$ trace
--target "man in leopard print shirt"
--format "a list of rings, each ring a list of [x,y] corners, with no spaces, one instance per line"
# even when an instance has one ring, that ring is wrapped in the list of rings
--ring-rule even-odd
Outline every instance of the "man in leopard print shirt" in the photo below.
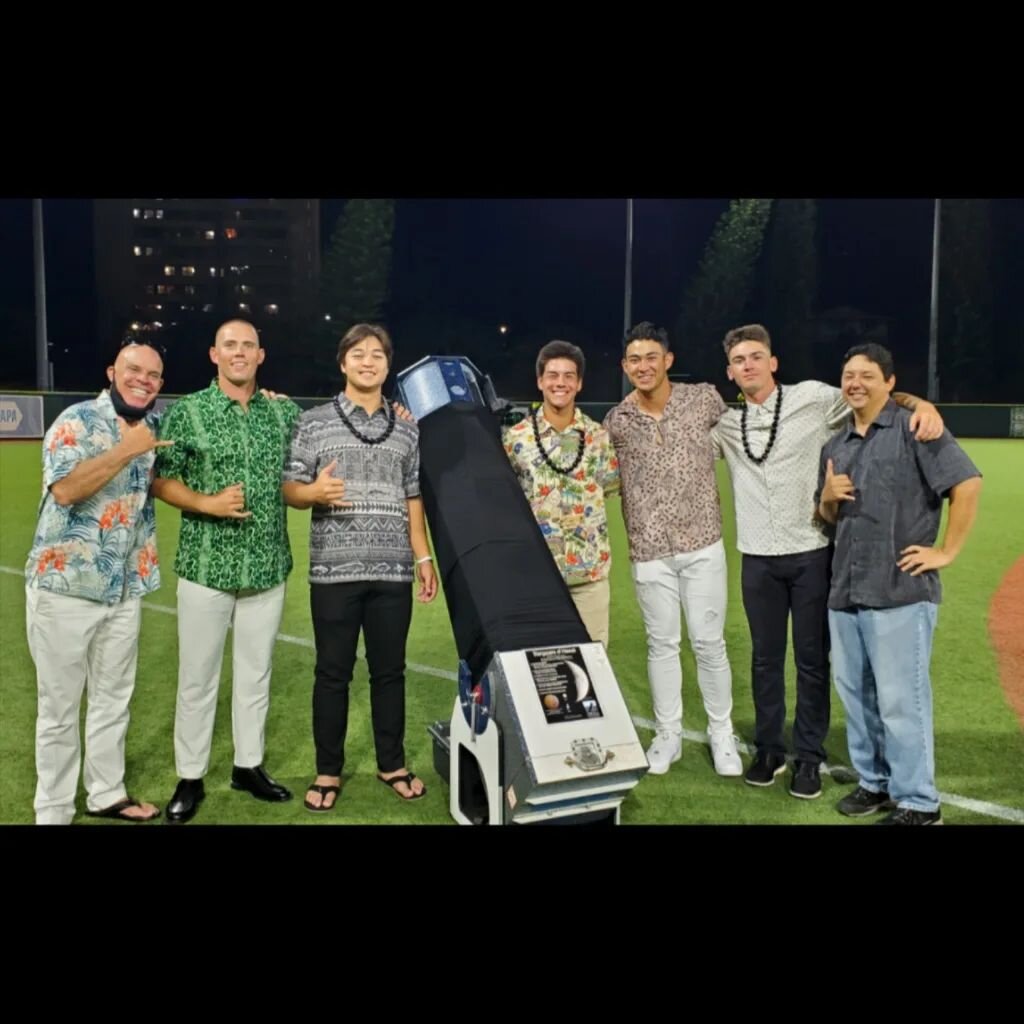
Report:
[[[625,334],[622,367],[636,390],[609,412],[605,421],[620,464],[623,512],[629,543],[632,574],[647,633],[649,681],[658,731],[647,753],[651,773],[664,774],[681,755],[682,723],[682,675],[679,657],[681,634],[680,605],[685,616],[705,709],[715,771],[724,776],[743,774],[732,726],[732,679],[724,639],[727,592],[727,570],[713,448],[709,432],[727,408],[712,384],[672,384],[667,376],[674,359],[665,330],[643,321]]]

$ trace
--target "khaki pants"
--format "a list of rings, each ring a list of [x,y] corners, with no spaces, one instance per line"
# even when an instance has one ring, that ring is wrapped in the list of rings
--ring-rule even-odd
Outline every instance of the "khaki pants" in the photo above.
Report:
[[[592,640],[603,643],[608,648],[609,637],[610,582],[607,577],[605,579],[572,586],[569,589],[575,605]]]

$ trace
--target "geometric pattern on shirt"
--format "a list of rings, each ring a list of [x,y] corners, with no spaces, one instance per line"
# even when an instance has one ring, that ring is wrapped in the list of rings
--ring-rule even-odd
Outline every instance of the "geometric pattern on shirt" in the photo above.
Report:
[[[339,420],[333,402],[306,411],[300,418],[286,458],[283,480],[310,484],[331,462],[338,462],[333,474],[345,482],[344,500],[351,508],[313,507],[310,532],[310,583],[326,583],[364,581],[411,582],[414,575],[409,531],[407,499],[419,496],[418,426],[398,419],[392,429],[384,405],[371,416],[345,396],[339,394],[337,402],[359,432],[374,439],[389,434],[380,444],[363,443]]]

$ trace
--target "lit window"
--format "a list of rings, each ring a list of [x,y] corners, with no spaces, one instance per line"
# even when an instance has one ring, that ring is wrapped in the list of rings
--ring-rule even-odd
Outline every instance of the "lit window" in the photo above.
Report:
[[[147,246],[144,251],[146,256],[150,256],[154,254],[154,250],[152,246]]]
[[[207,313],[213,312],[214,308],[214,304],[208,303],[203,305],[202,312]]]
[[[224,231],[225,238],[230,239],[236,239],[238,235],[237,229],[233,227],[226,227]]]
[[[142,247],[137,245],[133,247],[133,252],[135,256],[142,256]]]
[[[215,237],[215,231],[211,229],[204,231],[204,235],[205,239],[209,240],[213,240]]]
[[[249,304],[245,303],[239,303],[238,306],[239,311],[246,313],[250,312],[250,308]]]
[[[153,308],[158,311],[161,311],[163,307],[162,308],[162,304],[155,304]]]
[[[153,211],[149,209],[145,209],[143,213],[143,219],[148,220],[153,218]]]
[[[212,266],[210,268],[210,276],[212,277],[216,277],[217,275],[217,268]]]
[[[181,268],[181,272],[182,276],[189,276],[187,277],[195,276],[195,266],[188,265]]]
[[[131,322],[131,329],[136,331],[140,330],[141,326],[140,322],[136,321]]]
[[[247,285],[239,285],[241,286],[236,286],[236,290],[241,294],[249,294],[251,291],[251,286]]]
[[[175,271],[175,267],[172,265],[164,265],[164,275],[169,277],[174,275]]]
[[[132,212],[133,214],[133,218],[137,219],[141,216],[140,215],[141,212],[139,208],[134,208]]]
[[[276,304],[269,304],[264,307],[267,314],[272,315],[277,315],[279,311],[279,306]]]
[[[156,219],[163,219],[164,212],[161,208],[155,211]]]

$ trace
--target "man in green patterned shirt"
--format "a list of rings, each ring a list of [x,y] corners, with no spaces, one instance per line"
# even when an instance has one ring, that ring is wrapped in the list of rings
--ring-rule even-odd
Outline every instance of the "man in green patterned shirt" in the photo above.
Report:
[[[536,361],[537,386],[544,398],[541,409],[534,408],[526,419],[504,431],[504,446],[550,550],[568,586],[576,608],[591,638],[608,646],[611,556],[604,497],[619,488],[618,462],[607,431],[576,408],[575,400],[582,387],[585,364],[583,352],[570,342],[555,340],[543,346]]]
[[[209,356],[219,372],[209,388],[180,398],[165,417],[160,437],[176,442],[157,462],[153,494],[183,511],[175,568],[178,578],[179,675],[175,723],[175,760],[179,782],[167,810],[168,821],[188,821],[205,795],[202,781],[209,765],[223,650],[229,624],[234,627],[232,705],[234,760],[231,785],[266,801],[285,801],[292,795],[262,768],[273,649],[283,611],[286,579],[292,564],[281,485],[284,458],[301,408],[289,400],[268,398],[257,390],[256,374],[266,355],[254,326],[244,320],[231,320],[219,327]]]

